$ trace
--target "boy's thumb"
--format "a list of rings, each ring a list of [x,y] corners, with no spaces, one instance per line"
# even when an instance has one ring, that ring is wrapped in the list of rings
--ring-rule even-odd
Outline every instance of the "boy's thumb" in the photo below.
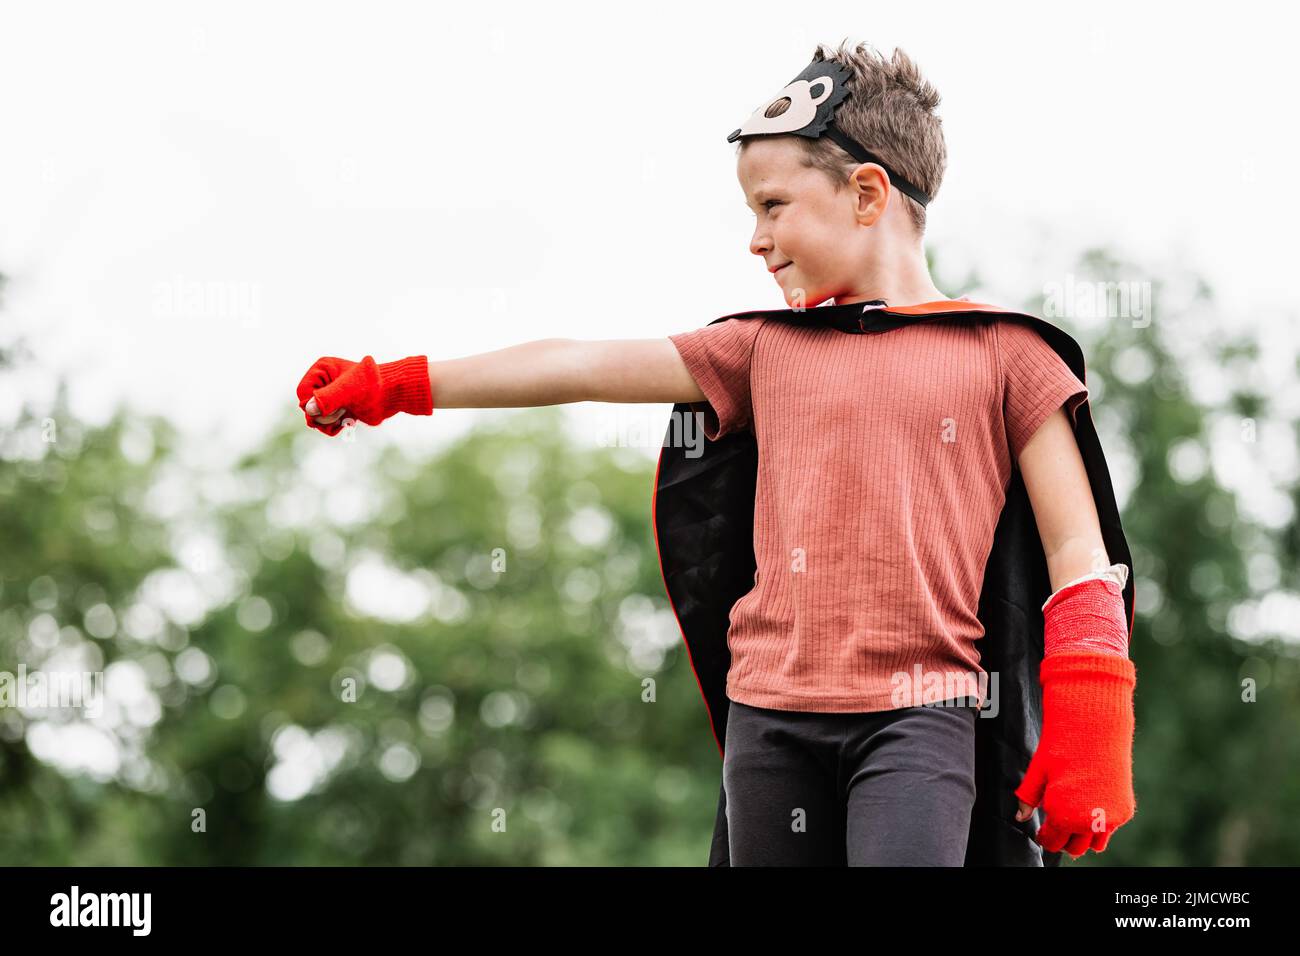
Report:
[[[306,402],[304,409],[308,415],[315,416],[319,415],[319,408],[316,403],[314,396]]]

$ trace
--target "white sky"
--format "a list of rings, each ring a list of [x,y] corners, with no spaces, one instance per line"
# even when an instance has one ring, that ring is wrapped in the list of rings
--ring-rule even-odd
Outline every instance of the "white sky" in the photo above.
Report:
[[[37,355],[37,371],[0,380],[0,425],[12,418],[20,398],[43,403],[58,372],[70,378],[76,413],[101,422],[119,401],[172,418],[216,453],[252,446],[290,408],[299,377],[318,355],[451,358],[541,338],[637,338],[669,335],[743,309],[784,307],[778,287],[747,247],[751,226],[725,136],[810,61],[815,44],[848,38],[908,50],[940,90],[951,165],[931,212],[930,241],[942,259],[941,282],[976,264],[995,287],[1020,295],[1057,280],[1077,249],[1108,244],[1156,269],[1175,264],[1199,270],[1219,293],[1224,324],[1261,326],[1275,345],[1291,333],[1297,210],[1294,34],[1268,4],[1108,3],[827,3],[807,6],[784,3],[523,4],[219,4],[4,4],[0,35],[0,270],[11,277],[0,341],[22,332]],[[433,420],[400,416],[378,429],[387,439],[436,444],[495,411],[441,410]],[[575,430],[592,437],[594,418],[617,410],[663,436],[668,405],[574,408]],[[230,297],[186,299],[193,288]]]

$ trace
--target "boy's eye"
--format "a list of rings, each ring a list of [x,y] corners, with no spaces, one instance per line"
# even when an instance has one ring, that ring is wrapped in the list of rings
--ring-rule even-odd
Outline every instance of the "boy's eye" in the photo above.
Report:
[[[785,203],[782,200],[771,199],[764,201],[761,205],[765,212],[771,212],[771,207],[775,205],[781,205]],[[751,210],[751,215],[755,215]]]

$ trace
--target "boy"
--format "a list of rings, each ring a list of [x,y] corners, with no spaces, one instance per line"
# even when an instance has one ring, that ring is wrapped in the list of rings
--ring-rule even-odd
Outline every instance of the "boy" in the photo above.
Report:
[[[691,598],[665,564],[665,580],[677,613],[715,601],[725,614],[725,701],[708,700],[725,761],[714,857],[735,864],[959,865],[966,859],[977,790],[977,725],[988,674],[980,665],[990,570],[1010,552],[999,543],[1016,500],[1030,501],[1052,591],[1042,606],[1042,738],[1015,793],[1020,823],[1040,804],[1047,819],[1033,834],[1047,853],[1100,851],[1135,811],[1131,780],[1133,664],[1127,657],[1132,605],[1127,558],[1107,479],[1093,478],[1100,455],[1086,410],[1088,390],[1030,316],[943,296],[929,276],[922,245],[926,206],[938,188],[947,162],[935,92],[901,50],[890,59],[843,45],[836,51],[819,46],[810,65],[736,130],[739,181],[756,220],[750,247],[772,274],[791,310],[738,314],[664,339],[585,342],[550,339],[442,363],[415,356],[387,364],[321,358],[302,379],[297,394],[310,426],[337,435],[344,414],[373,425],[396,413],[431,414],[434,407],[517,407],[577,401],[671,402],[699,413],[710,453],[759,449],[743,498],[752,497],[753,573],[734,602],[714,559],[725,551],[697,521],[686,576],[705,583]],[[1020,718],[1036,734],[1036,694]],[[720,496],[716,518],[731,520]],[[736,482],[741,470],[714,471]]]

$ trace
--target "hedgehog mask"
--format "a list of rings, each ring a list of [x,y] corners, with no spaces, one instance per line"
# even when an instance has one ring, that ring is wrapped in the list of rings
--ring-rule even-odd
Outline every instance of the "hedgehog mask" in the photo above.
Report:
[[[782,134],[802,135],[811,139],[827,136],[861,163],[874,163],[884,167],[893,186],[924,207],[931,201],[928,195],[893,169],[879,157],[849,136],[834,123],[833,115],[836,108],[852,93],[847,85],[850,74],[847,68],[832,60],[814,60],[792,81],[756,109],[743,125],[727,137],[727,142],[734,142],[743,136]]]

